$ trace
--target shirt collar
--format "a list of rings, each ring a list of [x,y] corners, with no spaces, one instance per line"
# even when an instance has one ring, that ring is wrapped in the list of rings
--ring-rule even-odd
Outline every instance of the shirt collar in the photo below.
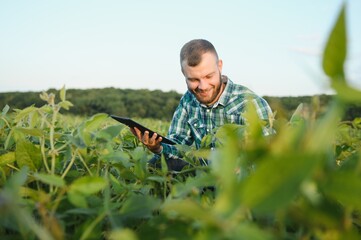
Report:
[[[233,83],[227,76],[223,75],[222,76],[222,82],[226,84],[224,89],[219,99],[213,106],[213,107],[217,107],[219,105],[226,106],[231,96],[231,94],[233,90]]]

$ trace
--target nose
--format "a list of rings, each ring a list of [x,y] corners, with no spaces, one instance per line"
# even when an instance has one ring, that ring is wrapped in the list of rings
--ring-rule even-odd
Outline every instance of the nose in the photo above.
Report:
[[[199,90],[206,90],[208,86],[208,84],[206,80],[204,79],[200,79],[198,87]]]

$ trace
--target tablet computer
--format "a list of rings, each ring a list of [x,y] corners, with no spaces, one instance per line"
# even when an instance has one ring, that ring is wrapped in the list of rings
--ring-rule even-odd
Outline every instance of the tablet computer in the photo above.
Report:
[[[149,137],[153,137],[152,136],[155,132],[137,122],[129,118],[112,115],[110,115],[111,117],[119,122],[128,126],[132,128],[136,127],[138,129],[144,134],[145,130],[149,132]],[[162,137],[162,142],[168,144],[173,145],[177,144],[175,142],[157,133],[158,137]]]

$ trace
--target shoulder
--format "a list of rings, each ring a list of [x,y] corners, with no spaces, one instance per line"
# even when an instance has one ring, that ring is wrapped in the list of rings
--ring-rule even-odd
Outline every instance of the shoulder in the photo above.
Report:
[[[262,97],[258,95],[247,87],[240,84],[237,84],[230,81],[230,88],[229,95],[230,95],[229,99],[229,103],[237,102],[240,103],[245,103],[249,101],[251,101],[258,105],[265,107],[268,107],[268,104],[266,100]]]
[[[247,87],[243,85],[234,83],[233,82],[229,80],[228,83],[227,94],[229,95],[229,99],[230,101],[234,101],[235,99],[242,100],[252,99],[256,98],[260,98],[258,95]]]
[[[254,92],[247,87],[243,85],[234,83],[232,82],[230,82],[231,87],[232,89],[231,93],[233,94],[231,95],[257,95]]]

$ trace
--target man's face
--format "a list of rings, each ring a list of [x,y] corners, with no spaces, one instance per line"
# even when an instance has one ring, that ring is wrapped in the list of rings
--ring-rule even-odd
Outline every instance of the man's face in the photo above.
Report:
[[[183,68],[183,73],[186,79],[187,86],[189,91],[196,97],[199,102],[209,106],[215,103],[219,98],[224,89],[221,79],[222,61],[217,59],[213,53],[207,52],[202,55],[201,63],[194,67],[190,67],[185,63],[182,64]]]

